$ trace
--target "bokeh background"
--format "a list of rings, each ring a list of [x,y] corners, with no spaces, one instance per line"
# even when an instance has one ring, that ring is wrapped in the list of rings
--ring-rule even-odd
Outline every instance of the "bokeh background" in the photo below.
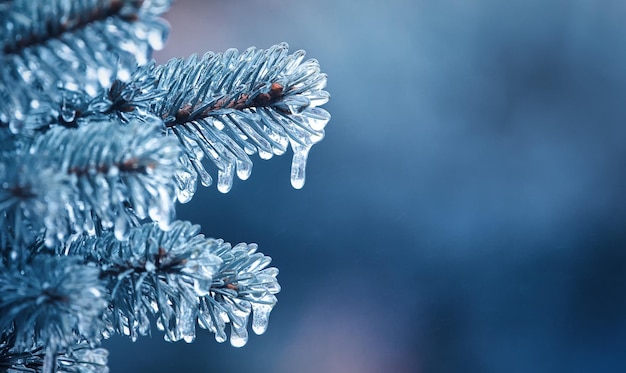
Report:
[[[214,186],[200,190],[190,204],[179,207],[179,217],[202,225],[204,234],[234,242],[257,242],[280,270],[282,290],[265,336],[252,336],[244,349],[216,343],[210,333],[201,330],[195,343],[165,343],[159,331],[135,343],[120,337],[108,341],[111,372],[214,372],[339,373],[402,372],[626,372],[626,3],[621,0],[323,0],[309,1],[269,0],[209,1],[177,0],[166,17],[172,27],[167,47],[155,55],[158,61],[228,48],[267,47],[283,41],[319,60],[329,79],[328,89],[333,99],[324,107],[332,113],[325,140],[311,150],[304,190],[292,190],[289,181],[290,155],[256,162],[250,180],[236,182],[231,192],[221,195]]]

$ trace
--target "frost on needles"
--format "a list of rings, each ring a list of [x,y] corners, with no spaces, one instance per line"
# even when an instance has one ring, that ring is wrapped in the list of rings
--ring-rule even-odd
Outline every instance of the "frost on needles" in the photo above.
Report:
[[[302,188],[309,149],[323,138],[329,114],[319,106],[327,102],[326,79],[316,60],[306,59],[303,51],[290,52],[284,43],[265,49],[231,50],[178,59],[157,66],[151,58],[152,51],[163,46],[169,27],[159,16],[169,8],[170,0],[0,0],[0,231],[0,372],[107,372],[107,351],[99,346],[102,339],[118,333],[135,340],[150,333],[153,324],[168,341],[194,340],[197,326],[213,332],[217,341],[243,346],[248,340],[248,323],[256,334],[264,333],[280,287],[277,281],[278,270],[270,266],[271,258],[257,251],[256,244],[230,244],[201,235],[199,226],[175,219],[175,204],[191,201],[198,182],[207,187],[216,182],[218,191],[229,192],[235,178],[246,180],[250,175],[255,153],[263,160],[292,150],[291,185]]]

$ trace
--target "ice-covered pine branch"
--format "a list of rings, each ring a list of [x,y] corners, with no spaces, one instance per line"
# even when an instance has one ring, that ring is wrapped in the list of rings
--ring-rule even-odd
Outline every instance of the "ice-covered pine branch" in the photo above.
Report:
[[[0,265],[0,341],[0,366],[13,362],[16,366],[29,361],[36,364],[39,349],[45,351],[44,361],[52,359],[61,351],[66,351],[86,340],[95,345],[101,338],[101,329],[103,325],[101,315],[108,303],[105,289],[99,277],[100,271],[92,266],[85,266],[81,257],[52,256],[44,254],[29,259],[23,266]],[[55,365],[53,361],[46,364],[42,361],[43,365]],[[24,356],[20,361],[15,356]]]
[[[86,342],[82,342],[72,347],[71,351],[55,353],[52,364],[55,372],[62,373],[109,373],[107,365],[108,351],[103,348],[92,348]],[[14,344],[14,335],[6,339],[0,341],[0,371],[12,373],[35,373],[43,371],[44,364],[46,357],[46,352],[42,346],[35,347],[24,351],[19,352],[11,351]]]
[[[289,144],[293,151],[291,182],[296,189],[304,185],[306,161],[310,148],[324,137],[324,128],[330,117],[327,111],[318,107],[328,101],[330,95],[322,89],[326,86],[326,75],[320,72],[319,64],[315,59],[304,60],[305,53],[301,50],[288,55],[288,45],[283,43],[266,50],[251,48],[241,53],[233,48],[222,54],[208,53],[201,58],[194,56],[187,59],[174,59],[163,65],[140,68],[129,82],[115,82],[105,97],[111,101],[110,107],[146,107],[145,102],[150,102],[149,111],[164,121],[165,126],[179,138],[187,156],[185,163],[190,172],[199,176],[202,185],[211,185],[212,179],[201,161],[205,157],[211,160],[217,168],[219,190],[223,192],[230,190],[235,172],[242,181],[249,177],[252,166],[250,155],[258,152],[262,160],[285,153]],[[127,90],[129,86],[144,86],[143,90]],[[155,99],[154,90],[162,92],[162,96]],[[156,88],[146,83],[157,81]]]
[[[30,145],[18,150],[0,152],[0,210],[5,212],[0,216],[1,231],[14,248],[31,242],[38,236],[44,233],[48,247],[64,240],[71,234],[85,232],[95,234],[97,229],[113,229],[120,240],[125,238],[130,226],[137,225],[133,221],[149,218],[159,222],[165,229],[173,218],[176,193],[175,177],[180,151],[178,142],[172,137],[162,136],[159,123],[123,123],[112,121],[95,121],[76,129],[54,128],[39,136]]]
[[[256,252],[257,246],[253,244],[239,244],[235,246],[199,234],[200,227],[187,222],[175,221],[169,231],[163,231],[155,224],[148,224],[132,229],[127,241],[118,241],[113,234],[106,233],[98,237],[85,236],[77,239],[65,250],[66,254],[82,256],[101,268],[101,278],[105,279],[111,295],[111,305],[105,314],[106,326],[104,333],[108,336],[114,333],[129,335],[134,341],[138,336],[149,334],[150,330],[149,316],[155,316],[158,329],[165,332],[165,339],[171,341],[184,340],[191,343],[195,337],[195,324],[214,333],[217,341],[226,341],[226,324],[231,323],[230,342],[236,346],[243,346],[248,339],[247,328],[249,314],[253,315],[252,330],[259,335],[265,332],[270,312],[277,301],[275,295],[281,290],[276,278],[278,271],[275,267],[267,268],[272,258]]]
[[[143,65],[150,61],[152,51],[162,48],[168,32],[168,25],[158,16],[169,8],[171,0],[44,0],[13,0],[0,2],[0,80],[6,84],[0,84],[0,125],[9,127],[15,132],[56,123],[73,122],[75,116],[71,116],[66,112],[79,106],[63,93],[73,91],[93,98],[103,89],[107,89],[118,76],[128,77],[137,65]]]
[[[329,114],[319,107],[327,102],[326,79],[315,59],[305,60],[303,50],[290,54],[285,43],[265,49],[232,50],[170,61],[158,67],[151,57],[152,51],[161,47],[167,35],[166,23],[157,17],[171,5],[169,0],[0,0],[0,372],[107,372],[105,350],[98,347],[101,339],[118,332],[133,339],[149,333],[152,319],[168,341],[195,339],[196,325],[211,331],[220,343],[230,338],[232,346],[241,346],[247,342],[249,318],[256,334],[264,333],[278,293],[277,269],[269,266],[271,259],[257,251],[256,244],[230,244],[200,235],[198,226],[174,220],[175,201],[188,202],[195,192],[198,179],[208,187],[217,174],[218,191],[228,192],[235,175],[244,180],[250,176],[253,153],[265,160],[293,149],[291,185],[302,188],[309,149],[323,138]]]

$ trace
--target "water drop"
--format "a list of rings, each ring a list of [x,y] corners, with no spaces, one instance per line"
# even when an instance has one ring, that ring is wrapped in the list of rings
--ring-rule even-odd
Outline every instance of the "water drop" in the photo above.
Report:
[[[156,270],[156,267],[154,263],[150,261],[147,261],[144,267],[147,272],[152,273]]]
[[[274,153],[266,151],[261,149],[258,150],[259,156],[260,158],[264,160],[268,160],[272,158]]]
[[[248,160],[244,160],[238,159],[236,163],[237,175],[239,179],[243,180],[247,180],[249,177],[251,173],[252,167],[252,162]]]
[[[128,239],[129,232],[130,232],[128,219],[126,217],[121,211],[117,217],[115,223],[114,233],[117,240],[124,241]]]
[[[64,122],[69,123],[73,122],[75,118],[76,114],[75,110],[64,103],[61,109],[61,116]]]
[[[330,95],[328,92],[320,90],[321,91],[314,92],[314,94],[309,96],[309,98],[311,102],[311,106],[320,106],[328,102],[330,97]]]
[[[97,70],[97,74],[99,82],[102,87],[107,87],[111,84],[112,78],[112,70],[106,67],[99,67]]]
[[[226,341],[227,338],[225,333],[224,333],[223,329],[219,329],[215,334],[215,338],[218,343],[222,343]]]
[[[195,193],[196,189],[197,173],[192,170],[191,166],[188,162],[186,157],[180,160],[186,160],[181,166],[175,177],[177,184],[177,197],[180,203],[186,203],[190,201]]]
[[[206,170],[202,164],[201,160],[201,156],[197,158],[190,158],[190,161],[193,165],[200,179],[201,184],[206,187],[210,186],[212,183],[212,178],[208,172]]]
[[[224,170],[218,170],[218,181],[217,188],[221,193],[225,193],[229,192],[232,186],[234,172],[232,163],[227,163]]]
[[[184,335],[183,338],[184,341],[188,343],[192,343],[195,339],[195,335]]]
[[[233,347],[243,347],[247,343],[248,337],[248,333],[246,327],[247,322],[243,322],[242,325],[238,325],[232,324],[231,329],[230,342]],[[248,320],[243,320],[246,321]]]
[[[292,186],[296,189],[300,189],[304,186],[305,180],[305,170],[309,149],[310,151],[310,145],[306,146],[299,144],[292,140],[292,149],[294,153],[292,158],[291,177],[291,182]]]
[[[152,29],[148,31],[148,36],[147,40],[151,47],[155,50],[160,50],[163,48],[165,39],[166,39],[168,31],[168,26],[160,22],[153,22],[152,26],[151,24]]]
[[[260,335],[264,333],[267,329],[269,320],[269,316],[272,309],[271,305],[252,303],[253,312],[253,316],[252,329],[256,335]]]

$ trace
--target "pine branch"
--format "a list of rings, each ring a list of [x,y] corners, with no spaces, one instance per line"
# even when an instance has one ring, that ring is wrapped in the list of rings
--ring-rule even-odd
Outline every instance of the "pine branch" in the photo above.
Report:
[[[275,268],[267,268],[272,258],[256,252],[257,246],[253,244],[239,244],[233,247],[227,243],[198,234],[200,227],[186,222],[176,221],[170,231],[164,232],[152,223],[132,229],[129,239],[124,242],[118,241],[109,233],[99,237],[83,237],[73,242],[66,251],[71,255],[80,255],[102,267],[101,276],[108,281],[108,288],[112,295],[112,306],[106,316],[107,326],[105,334],[118,333],[130,336],[134,341],[138,336],[148,334],[150,330],[149,314],[156,317],[158,329],[165,332],[165,339],[171,341],[184,340],[191,343],[195,337],[195,323],[216,334],[216,340],[223,343],[226,339],[226,324],[231,323],[231,344],[242,347],[248,340],[247,326],[249,315],[253,313],[252,330],[259,335],[266,331],[270,312],[277,301],[275,296],[280,290],[276,277],[279,271]]]
[[[107,361],[108,355],[107,349],[99,348],[92,348],[86,342],[82,342],[70,347],[64,352],[57,353],[54,359],[55,363],[55,371],[59,373],[108,373]],[[25,351],[12,351],[15,335],[13,335],[8,338],[0,342],[0,371],[31,373],[39,373],[43,371],[45,357],[45,349],[41,346]]]
[[[0,171],[0,222],[6,235],[13,238],[14,248],[29,243],[45,229],[46,245],[51,247],[72,233],[87,232],[94,235],[97,228],[114,229],[117,237],[123,240],[136,219],[150,218],[166,228],[173,218],[176,188],[174,179],[179,155],[179,146],[173,138],[162,136],[162,123],[123,124],[112,122],[94,122],[76,129],[54,128],[40,136],[25,150],[1,154]]]
[[[56,353],[57,349],[62,349],[73,345],[83,339],[97,341],[101,331],[101,316],[107,304],[105,289],[99,277],[100,271],[95,267],[82,265],[82,258],[39,255],[21,267],[2,267],[0,273],[0,334],[3,340],[14,333],[15,339],[11,347],[14,351],[27,351],[42,345]]]
[[[277,281],[278,269],[269,266],[271,258],[257,251],[257,244],[230,244],[200,235],[198,226],[174,220],[175,201],[188,202],[195,192],[198,177],[205,187],[213,183],[208,158],[217,170],[217,188],[224,193],[231,188],[235,173],[242,181],[250,177],[253,153],[265,160],[293,149],[291,181],[296,189],[304,185],[306,160],[311,147],[322,139],[330,114],[319,107],[328,101],[326,78],[315,59],[305,60],[303,50],[290,54],[285,43],[264,50],[251,48],[241,53],[233,49],[221,54],[208,53],[201,58],[175,59],[160,67],[150,61],[152,50],[160,48],[167,34],[167,26],[158,16],[168,8],[172,0],[0,0],[0,223],[0,372],[108,372],[105,350],[96,348],[102,338],[118,332],[134,339],[150,333],[151,317],[168,341],[193,341],[197,325],[213,332],[218,343],[228,339],[226,328],[230,323],[230,343],[241,347],[248,341],[248,320],[256,334],[264,333],[280,287]]]
[[[195,336],[195,313],[198,307],[198,297],[207,294],[221,260],[210,252],[210,241],[199,233],[199,226],[180,221],[173,223],[171,230],[164,232],[156,224],[148,224],[132,229],[128,241],[120,242],[108,232],[99,237],[83,237],[73,242],[68,249],[69,254],[84,256],[101,267],[101,277],[107,282],[112,298],[111,306],[106,316],[107,327],[105,334],[118,333],[131,336],[134,341],[139,335],[146,335],[150,332],[149,314],[156,316],[158,328],[166,332],[165,338],[170,341],[184,339],[190,343]]]
[[[128,79],[137,64],[142,65],[148,62],[153,49],[160,49],[167,34],[167,25],[156,16],[169,7],[170,0],[139,1],[135,0],[81,0],[69,2],[65,0],[39,1],[28,0],[16,0],[5,5],[0,14],[0,46],[4,52],[0,56],[0,62],[3,67],[0,77],[0,86],[23,86],[16,99],[0,105],[0,125],[9,126],[15,130],[24,127],[23,121],[32,116],[43,122],[50,119],[42,113],[41,107],[51,107],[55,109],[61,105],[62,90],[76,91],[93,98],[104,88],[109,88],[112,81],[119,78]],[[58,113],[52,113],[53,120],[59,117]],[[5,95],[0,88],[0,98]]]
[[[277,281],[278,269],[274,267],[266,268],[271,261],[270,257],[256,252],[258,245],[241,243],[233,247],[221,240],[213,240],[211,252],[221,258],[223,262],[217,274],[214,278],[210,294],[200,299],[200,309],[198,315],[198,322],[200,326],[213,332],[217,341],[222,342],[226,341],[225,323],[231,323],[230,341],[233,346],[240,347],[246,344],[248,339],[247,325],[250,314],[253,314],[252,329],[258,336],[267,330],[269,315],[277,301],[275,295],[281,290]]]
[[[320,141],[324,135],[323,129],[330,117],[326,111],[316,106],[326,103],[330,95],[322,89],[326,86],[326,75],[321,73],[317,61],[312,59],[303,62],[304,52],[300,50],[288,56],[288,46],[284,43],[265,50],[251,48],[240,54],[234,48],[222,54],[208,53],[200,59],[194,56],[186,60],[174,59],[164,65],[142,69],[146,75],[156,77],[159,89],[166,94],[159,99],[154,101],[149,111],[165,121],[166,127],[178,137],[183,145],[190,165],[189,173],[197,173],[203,185],[211,185],[212,178],[201,163],[202,157],[208,157],[218,168],[218,189],[225,193],[231,188],[235,170],[240,179],[245,180],[249,177],[252,165],[249,155],[258,152],[262,160],[284,153],[289,144],[294,152],[291,180],[294,187],[301,188],[304,182],[307,155],[312,145]],[[143,74],[136,74],[135,79],[141,78]]]

